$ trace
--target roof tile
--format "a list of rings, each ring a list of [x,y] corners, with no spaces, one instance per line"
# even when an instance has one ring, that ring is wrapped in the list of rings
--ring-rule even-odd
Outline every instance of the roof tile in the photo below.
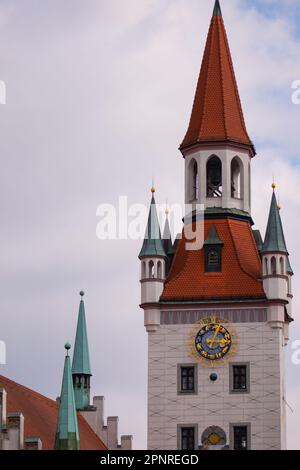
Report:
[[[55,441],[56,429],[58,413],[58,406],[56,402],[5,377],[0,376],[0,388],[4,388],[7,393],[7,412],[22,412],[25,419],[25,438],[35,436],[40,437],[43,450],[53,450]],[[80,413],[78,413],[78,420],[80,439],[80,450],[106,450],[106,446],[94,432]]]
[[[250,147],[254,155],[255,149],[248,135],[245,124],[237,85],[230,51],[225,28],[223,20],[221,15],[213,15],[211,22],[196,91],[192,112],[188,130],[181,146],[182,150],[190,146],[203,142],[222,142],[226,141],[243,144]]]
[[[252,298],[265,298],[261,277],[261,261],[257,249],[254,237],[249,222],[229,219],[218,219],[214,220],[205,220],[205,237],[206,239],[213,224],[215,225],[220,238],[224,243],[222,254],[222,273],[205,273],[204,249],[193,251],[186,251],[186,240],[183,236],[179,244],[161,299],[162,301],[190,300]]]

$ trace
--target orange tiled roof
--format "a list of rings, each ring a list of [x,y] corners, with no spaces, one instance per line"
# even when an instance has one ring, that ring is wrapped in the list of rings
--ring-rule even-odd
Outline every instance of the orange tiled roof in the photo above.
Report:
[[[218,220],[205,220],[205,239],[207,238],[209,230],[213,223],[216,227],[220,238],[224,243],[222,250],[222,273],[205,273],[204,249],[193,251],[185,251],[186,239],[182,238],[177,249],[172,267],[165,285],[161,300],[166,301],[224,299],[265,298],[261,278],[261,262],[253,235],[251,227],[249,222],[229,219],[222,219]]]
[[[0,388],[6,389],[7,395],[7,413],[21,412],[24,416],[25,422],[25,438],[30,437],[40,437],[43,450],[53,450],[54,448],[57,421],[58,407],[56,402],[38,393],[27,388],[0,375]],[[80,437],[80,450],[105,450],[106,446],[94,432],[83,417],[78,412],[78,422]]]
[[[255,155],[255,151],[246,129],[241,104],[228,42],[222,16],[216,16],[214,15],[211,22],[197,87],[188,131],[181,146],[181,150],[200,142],[220,142],[229,141],[239,143],[250,146]]]

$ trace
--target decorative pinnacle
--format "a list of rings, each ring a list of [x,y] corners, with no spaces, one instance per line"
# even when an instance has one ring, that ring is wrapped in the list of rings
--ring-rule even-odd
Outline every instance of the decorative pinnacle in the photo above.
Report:
[[[83,298],[85,294],[85,292],[84,291],[80,291],[79,295]]]
[[[153,195],[156,191],[154,181],[154,177],[152,177],[152,183],[151,192]]]
[[[273,175],[273,179],[272,188],[274,191],[276,189],[276,185],[275,180]]]
[[[65,348],[67,352],[67,357],[69,354],[69,350],[71,349],[71,345],[68,341],[65,345]]]
[[[215,3],[213,14],[213,16],[222,16],[222,13],[220,5],[219,0],[216,0]]]

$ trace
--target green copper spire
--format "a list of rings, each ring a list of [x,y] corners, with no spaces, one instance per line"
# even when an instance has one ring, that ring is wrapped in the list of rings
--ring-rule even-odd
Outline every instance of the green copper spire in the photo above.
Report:
[[[156,205],[154,194],[155,190],[152,188],[152,197],[147,227],[145,237],[143,244],[142,249],[139,255],[139,258],[147,257],[158,256],[166,257],[166,255],[161,237],[161,233],[157,214]]]
[[[216,0],[215,3],[213,14],[213,16],[222,16],[222,13],[220,5],[219,0]]]
[[[283,252],[288,254],[280,214],[275,192],[273,191],[272,199],[266,233],[262,251],[265,253],[270,252]]]
[[[170,227],[169,220],[169,213],[167,209],[166,214],[166,218],[163,235],[163,243],[165,252],[167,255],[175,253],[174,252],[173,245]]]
[[[62,384],[59,407],[57,429],[55,445],[55,450],[79,450],[80,446],[77,416],[75,405],[75,402],[69,352],[71,345],[68,343],[64,346],[67,351],[64,368]]]
[[[84,291],[80,292],[81,299],[79,309],[78,319],[75,343],[73,358],[72,369],[74,388],[76,407],[77,410],[83,410],[89,407],[90,403],[90,377],[92,376],[90,364],[89,350],[84,301],[83,302]]]

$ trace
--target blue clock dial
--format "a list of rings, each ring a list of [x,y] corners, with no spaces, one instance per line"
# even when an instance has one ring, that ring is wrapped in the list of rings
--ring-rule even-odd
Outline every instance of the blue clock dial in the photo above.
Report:
[[[196,334],[195,343],[196,350],[199,355],[205,359],[212,361],[219,360],[226,356],[230,350],[232,343],[231,335],[225,327],[220,324],[209,324],[202,327],[200,331]]]

